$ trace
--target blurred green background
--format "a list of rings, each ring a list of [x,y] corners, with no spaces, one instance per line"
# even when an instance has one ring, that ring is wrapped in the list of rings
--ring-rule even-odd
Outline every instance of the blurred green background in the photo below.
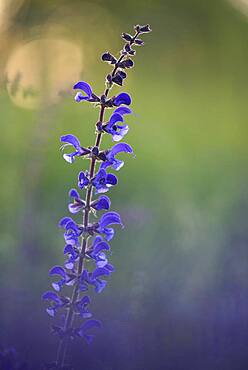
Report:
[[[247,120],[248,0],[158,0],[148,1],[21,0],[0,0],[0,97],[1,117],[0,268],[1,316],[0,343],[15,345],[19,351],[32,361],[53,359],[57,340],[49,335],[49,325],[40,296],[49,285],[48,269],[63,260],[63,235],[56,226],[59,219],[67,214],[68,190],[76,185],[77,173],[88,164],[82,160],[70,166],[61,158],[59,136],[68,133],[76,134],[84,147],[92,144],[98,111],[89,104],[76,104],[73,99],[72,85],[79,80],[87,81],[99,95],[104,89],[104,78],[110,67],[100,61],[101,53],[108,50],[117,54],[122,44],[120,32],[130,32],[134,24],[150,23],[154,32],[144,36],[145,46],[138,49],[135,63],[122,90],[132,94],[134,116],[126,118],[131,130],[125,139],[134,147],[136,160],[123,155],[126,164],[119,174],[119,186],[111,190],[112,209],[121,212],[126,230],[118,232],[112,243],[112,261],[117,269],[103,294],[95,297],[93,305],[97,318],[103,319],[105,329],[99,333],[92,347],[84,347],[84,358],[90,369],[117,370],[208,369],[247,369],[248,311],[248,258],[247,245],[248,200],[247,193],[248,131]],[[82,357],[81,344],[74,348],[74,359]],[[107,148],[111,141],[104,137],[103,147]],[[99,353],[93,356],[96,346]]]

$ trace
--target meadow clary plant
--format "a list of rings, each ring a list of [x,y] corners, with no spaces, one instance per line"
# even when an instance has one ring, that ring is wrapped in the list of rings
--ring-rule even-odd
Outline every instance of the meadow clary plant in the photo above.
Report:
[[[50,271],[50,275],[55,279],[52,285],[53,289],[44,293],[42,298],[48,302],[47,313],[52,317],[56,316],[59,323],[52,326],[53,332],[59,336],[59,343],[56,362],[50,365],[50,369],[66,369],[65,360],[69,340],[79,337],[90,343],[93,338],[95,328],[101,327],[101,321],[94,319],[89,307],[91,300],[89,293],[91,286],[97,294],[102,292],[106,286],[108,277],[113,273],[115,267],[108,261],[108,254],[110,250],[109,242],[114,236],[115,231],[113,225],[123,227],[120,215],[116,212],[110,210],[111,201],[106,194],[113,187],[117,185],[118,180],[116,175],[107,171],[119,171],[125,163],[117,157],[121,153],[134,154],[131,146],[121,141],[128,132],[129,128],[124,119],[125,115],[131,114],[131,98],[129,94],[122,92],[115,96],[108,97],[113,85],[122,86],[127,76],[127,70],[135,65],[132,59],[136,52],[133,47],[145,44],[140,36],[151,31],[149,25],[136,25],[134,35],[123,33],[122,37],[125,43],[118,59],[107,51],[102,55],[101,59],[113,66],[112,72],[106,76],[106,88],[102,96],[96,95],[88,83],[81,81],[73,85],[76,91],[75,102],[80,103],[90,102],[99,110],[99,118],[95,125],[96,133],[96,140],[93,146],[82,146],[80,140],[73,135],[67,134],[61,137],[63,157],[70,164],[84,157],[90,161],[89,169],[80,172],[78,176],[78,189],[70,189],[69,194],[70,199],[68,209],[72,215],[80,215],[77,221],[70,217],[63,217],[58,225],[64,232],[65,246],[64,250],[65,260],[64,266],[54,266]],[[110,135],[115,144],[108,150],[100,148],[103,135]],[[114,109],[109,119],[105,120],[105,110]],[[62,292],[67,287],[66,293],[71,289],[71,295]],[[98,212],[103,212],[98,219],[97,217]],[[85,192],[84,196],[79,193]]]

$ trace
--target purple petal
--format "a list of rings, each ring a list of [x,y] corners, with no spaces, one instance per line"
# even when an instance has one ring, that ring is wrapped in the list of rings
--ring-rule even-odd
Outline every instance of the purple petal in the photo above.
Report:
[[[92,278],[93,280],[99,277],[99,276],[110,275],[110,271],[107,269],[103,267],[104,268],[97,268],[93,271],[92,276]]]
[[[102,209],[108,210],[110,207],[110,203],[111,205],[110,199],[106,196],[103,195],[98,198],[99,199],[95,201],[91,204],[91,208],[92,207],[96,210],[104,210]]]
[[[78,186],[81,190],[82,189],[89,184],[89,181],[87,177],[83,171],[82,170],[79,174],[78,179]]]
[[[75,162],[75,157],[78,153],[79,152],[76,152],[68,154],[63,154],[63,159],[64,157],[65,161],[71,164],[74,162]]]
[[[114,145],[107,156],[111,157],[110,158],[116,155],[121,152],[124,152],[133,154],[133,150],[131,146],[125,143],[119,143],[115,145]]]
[[[77,234],[79,234],[79,230],[77,224],[72,220],[65,225],[65,228],[68,232],[68,230],[72,230]]]
[[[90,302],[90,297],[86,295],[84,296],[80,299],[81,300],[77,302],[82,305],[86,305],[90,304],[91,300]]]
[[[124,120],[122,116],[123,115],[121,115],[117,113],[113,113],[110,118],[109,120],[109,124],[111,128],[116,122],[123,122]]]
[[[75,198],[80,198],[80,196],[76,189],[74,189],[74,188],[69,191],[69,196]]]
[[[49,291],[45,292],[42,296],[42,299],[45,300],[51,300],[57,303],[60,303],[61,301],[60,297],[55,293],[51,291]]]
[[[110,184],[112,186],[117,184],[118,180],[116,176],[112,174],[107,174],[107,184]]]
[[[120,93],[114,100],[114,105],[118,107],[119,106],[123,104],[126,105],[130,105],[131,103],[131,98],[129,94],[125,93]]]
[[[128,133],[129,129],[128,125],[123,125],[125,126],[122,126],[120,130],[112,135],[112,137],[113,141],[117,142],[119,141]]]
[[[61,143],[62,142],[68,143],[72,145],[79,151],[81,151],[81,147],[80,142],[76,136],[69,134],[67,135],[61,136],[60,141],[61,139]]]
[[[119,107],[116,109],[115,109],[114,113],[117,113],[121,115],[127,114],[131,114],[132,113],[131,109],[127,108],[129,107],[122,106],[124,107]]]
[[[74,249],[73,249],[72,245],[66,245],[64,249],[64,254],[71,253],[69,254],[73,254],[74,253]]]
[[[50,273],[49,271],[50,276],[57,275],[62,276],[60,277],[66,278],[66,273],[64,269],[60,266],[54,266],[50,271]]]
[[[59,222],[59,225],[58,226],[62,228],[65,228],[67,223],[70,222],[74,221],[71,219],[73,218],[67,217],[62,218]]]
[[[77,102],[81,102],[83,100],[87,100],[88,98],[88,96],[85,96],[81,93],[83,92],[77,92],[74,98],[75,101]]]
[[[114,236],[115,232],[113,228],[105,228],[104,230],[104,234],[107,241],[110,241]]]
[[[101,228],[104,228],[109,225],[114,224],[118,224],[122,225],[121,219],[119,214],[116,212],[106,212],[101,218],[99,223]]]
[[[70,213],[71,212],[73,214],[75,214],[79,212],[84,207],[84,203],[82,202],[77,202],[73,203],[69,203],[68,205],[68,209]]]
[[[100,235],[97,235],[94,240],[93,245],[94,246],[100,242],[104,240],[103,239]]]
[[[111,272],[114,272],[115,270],[114,266],[110,264],[108,264],[104,267],[107,269]]]
[[[100,328],[101,326],[101,322],[99,320],[95,320],[91,319],[93,320],[89,320],[85,322],[84,323],[80,328],[83,334],[84,334],[89,330],[93,328]]]
[[[94,254],[97,255],[100,251],[105,250],[110,250],[110,248],[109,244],[103,241],[99,242],[95,247],[94,250]]]
[[[91,86],[87,83],[83,81],[79,81],[81,82],[76,83],[73,88],[74,89],[79,89],[83,91],[87,96],[87,98],[90,98],[92,95],[92,91]]]

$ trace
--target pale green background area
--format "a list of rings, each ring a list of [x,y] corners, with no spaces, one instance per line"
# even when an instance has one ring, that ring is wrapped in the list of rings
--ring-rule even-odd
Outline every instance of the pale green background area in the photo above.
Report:
[[[98,316],[110,321],[113,315],[117,321],[121,303],[126,302],[127,319],[144,327],[154,311],[153,299],[160,305],[159,314],[154,326],[150,323],[156,337],[156,325],[168,328],[170,312],[181,320],[177,327],[168,329],[171,334],[176,332],[175,345],[185,347],[182,333],[186,320],[201,324],[204,320],[202,313],[208,307],[213,316],[208,327],[208,336],[215,335],[215,320],[221,312],[229,323],[229,313],[238,326],[242,327],[247,307],[247,241],[248,203],[247,192],[248,178],[247,174],[248,136],[247,115],[248,111],[247,68],[247,18],[237,7],[226,1],[128,1],[117,6],[115,1],[42,1],[25,2],[13,17],[11,25],[2,32],[0,42],[2,58],[0,63],[2,84],[0,99],[1,118],[0,155],[1,176],[0,209],[1,224],[0,247],[1,284],[4,294],[8,291],[11,302],[16,302],[14,296],[19,290],[24,296],[24,301],[9,309],[9,300],[4,301],[1,307],[4,323],[1,335],[10,337],[15,333],[12,316],[17,306],[21,310],[30,301],[36,308],[36,316],[30,318],[31,322],[38,318],[46,323],[40,302],[40,293],[49,285],[48,270],[53,264],[62,263],[63,237],[56,224],[67,212],[67,192],[75,185],[78,171],[87,168],[87,161],[79,161],[71,166],[64,162],[59,151],[59,137],[67,132],[77,135],[85,146],[93,144],[98,111],[86,103],[76,105],[70,85],[57,104],[49,101],[49,91],[45,95],[40,109],[30,110],[14,105],[6,90],[6,64],[17,44],[48,35],[76,42],[83,54],[84,66],[80,77],[91,84],[97,94],[102,93],[104,76],[110,67],[100,62],[99,56],[104,50],[118,51],[121,44],[119,33],[131,30],[132,24],[149,22],[154,32],[144,36],[145,46],[137,50],[136,64],[122,90],[131,94],[133,99],[132,109],[134,114],[126,119],[131,129],[125,140],[133,146],[137,158],[125,157],[125,166],[119,173],[119,186],[109,192],[112,200],[112,209],[121,213],[126,227],[112,242],[113,250],[112,260],[117,269],[104,295],[96,297],[94,306]],[[161,340],[171,346],[169,337],[165,334]],[[107,148],[111,141],[104,137],[103,147]],[[44,57],[45,69],[49,67],[50,59]],[[43,88],[49,90],[49,82],[45,80]]]

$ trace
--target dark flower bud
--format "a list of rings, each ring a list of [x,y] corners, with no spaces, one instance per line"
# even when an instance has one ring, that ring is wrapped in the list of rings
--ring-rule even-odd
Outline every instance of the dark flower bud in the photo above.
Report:
[[[138,25],[136,25],[135,24],[134,29],[136,32],[140,32],[140,27],[142,26]]]
[[[123,82],[123,78],[118,74],[116,74],[112,79],[112,81],[116,84],[120,86],[122,86]]]
[[[106,100],[106,96],[104,95],[102,95],[100,99],[101,103],[105,104]]]
[[[123,71],[119,71],[117,72],[121,77],[121,78],[125,79],[127,76],[127,74]]]
[[[136,51],[132,49],[130,45],[128,44],[126,44],[124,48],[127,53],[131,55],[135,55]]]
[[[103,151],[98,154],[98,158],[103,161],[106,161],[107,160],[106,153]]]
[[[122,37],[124,40],[130,42],[128,41],[132,41],[132,36],[130,34],[126,33],[122,33]]]
[[[152,31],[149,24],[146,25],[140,26],[139,27],[139,32],[144,33],[151,32]]]
[[[99,151],[98,147],[93,147],[92,150],[92,154],[96,156],[98,156],[99,152]]]
[[[121,68],[132,68],[134,65],[134,63],[131,59],[127,59],[125,60],[121,62],[120,62],[118,66]]]
[[[111,54],[108,52],[104,52],[106,53],[102,54],[101,58],[102,60],[107,62],[111,64],[115,64],[117,61],[115,57]]]
[[[127,75],[126,74],[124,71],[119,70],[112,79],[112,81],[118,85],[122,86],[123,80],[124,79],[125,79]]]
[[[137,45],[144,45],[144,41],[140,39],[135,39],[134,43]]]

